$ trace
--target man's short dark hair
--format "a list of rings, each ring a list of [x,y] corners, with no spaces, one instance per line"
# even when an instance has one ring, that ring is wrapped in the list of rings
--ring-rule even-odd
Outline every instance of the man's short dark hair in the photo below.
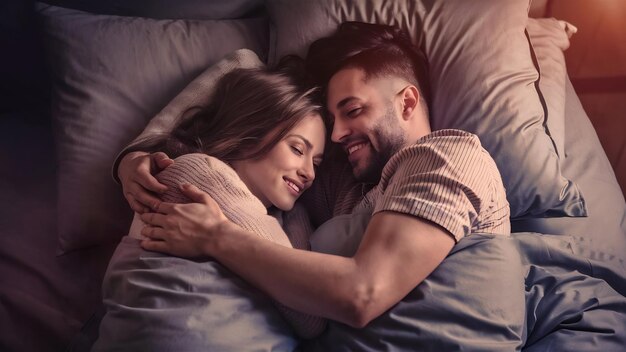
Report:
[[[333,35],[319,39],[310,46],[306,61],[307,68],[318,86],[325,87],[332,76],[339,70],[350,67],[358,67],[365,71],[366,79],[371,77],[394,76],[401,77],[417,87],[427,106],[430,99],[430,93],[428,77],[428,64],[425,56],[417,46],[413,45],[407,32],[393,26],[381,25],[358,22],[344,22]]]

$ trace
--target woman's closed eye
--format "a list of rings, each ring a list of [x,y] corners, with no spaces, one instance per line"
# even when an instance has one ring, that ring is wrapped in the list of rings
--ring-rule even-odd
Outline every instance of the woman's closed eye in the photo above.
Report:
[[[295,154],[300,156],[304,155],[304,150],[303,152],[302,148],[294,146],[291,146],[291,148],[294,153]]]

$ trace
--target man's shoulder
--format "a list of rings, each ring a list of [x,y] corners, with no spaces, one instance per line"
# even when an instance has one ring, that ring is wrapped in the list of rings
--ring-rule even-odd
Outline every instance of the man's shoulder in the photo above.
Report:
[[[415,144],[408,146],[409,148],[421,145],[446,146],[461,145],[465,145],[469,147],[480,148],[482,149],[482,145],[478,136],[472,133],[463,130],[455,129],[444,129],[431,132],[431,133],[420,138]]]
[[[385,188],[387,184],[394,176],[403,175],[437,175],[442,173],[454,175],[455,178],[463,179],[474,174],[470,169],[476,168],[493,170],[499,174],[492,157],[482,146],[478,137],[470,132],[454,129],[444,129],[435,131],[421,138],[414,143],[403,148],[393,155],[384,168],[380,185]]]
[[[486,150],[482,147],[480,140],[476,135],[466,131],[454,129],[445,129],[435,131],[418,139],[415,143],[409,145],[401,149],[395,154],[394,154],[385,167],[395,168],[402,164],[406,163],[427,162],[436,163],[437,159],[442,158],[447,159],[448,156],[482,154],[483,153],[488,154]]]

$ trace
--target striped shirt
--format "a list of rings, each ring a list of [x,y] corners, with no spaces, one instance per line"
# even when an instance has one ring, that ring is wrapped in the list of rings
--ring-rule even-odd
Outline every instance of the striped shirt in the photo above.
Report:
[[[477,136],[460,130],[439,130],[421,138],[417,142],[398,151],[384,167],[380,182],[376,185],[359,184],[354,179],[348,162],[329,164],[325,173],[320,175],[314,190],[305,200],[314,222],[318,225],[333,216],[355,212],[369,211],[373,214],[383,211],[391,211],[411,215],[431,221],[446,229],[457,240],[473,233],[510,234],[509,206],[500,174],[495,163],[489,154],[481,145]]]

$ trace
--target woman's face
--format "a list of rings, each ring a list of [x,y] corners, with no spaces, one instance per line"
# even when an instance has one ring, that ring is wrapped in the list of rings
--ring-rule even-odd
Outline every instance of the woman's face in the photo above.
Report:
[[[325,141],[325,128],[321,116],[316,113],[306,117],[292,128],[281,141],[276,144],[267,154],[260,158],[237,161],[233,163],[233,167],[253,194],[259,198],[266,207],[273,205],[282,210],[286,211],[292,209],[295,202],[305,190],[310,187],[315,177],[315,168],[321,163]]]

